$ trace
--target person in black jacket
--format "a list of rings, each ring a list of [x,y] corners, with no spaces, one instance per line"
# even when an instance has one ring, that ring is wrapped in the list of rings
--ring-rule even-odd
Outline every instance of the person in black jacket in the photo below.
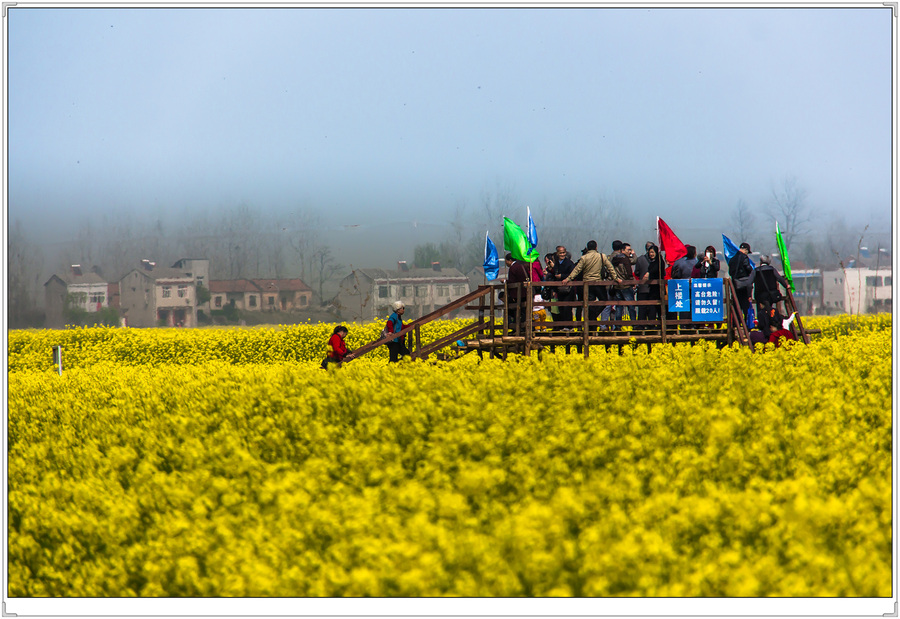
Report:
[[[555,281],[559,282],[567,278],[575,267],[575,263],[571,259],[565,246],[560,245],[556,247],[556,253],[553,258],[549,263],[549,267],[546,273],[546,279],[550,281]],[[556,293],[556,300],[569,302],[575,300],[575,295],[574,286],[567,287],[553,287],[550,289]],[[571,306],[560,306],[557,313],[554,316],[554,321],[565,322],[571,322],[573,309]]]
[[[729,262],[729,276],[735,286],[736,293],[743,317],[749,331],[754,326],[748,323],[748,311],[750,307],[750,289],[749,278],[753,270],[749,257],[751,250],[750,244],[742,242],[737,253],[733,256]]]
[[[720,267],[720,262],[716,255],[716,250],[714,246],[707,246],[703,255],[699,257],[692,273],[692,277],[703,278],[717,278]]]
[[[531,270],[524,262],[515,260],[510,252],[505,255],[505,261],[507,268],[507,278],[506,278],[508,298],[504,300],[507,317],[507,327],[511,329],[516,329],[517,322],[524,322],[524,312],[518,312],[520,306],[525,307],[525,298],[520,296],[519,292],[525,293],[525,287],[515,285],[529,281]]]
[[[640,300],[653,300],[659,302],[661,300],[659,284],[647,284],[651,280],[663,280],[665,276],[666,263],[664,258],[660,254],[658,248],[655,244],[651,244],[648,249],[646,254],[648,259],[647,271],[643,273],[640,280],[641,284],[648,286],[646,297],[642,296],[646,293],[641,293]],[[645,320],[658,320],[660,313],[660,305],[646,305],[645,315]],[[646,328],[653,328],[649,326]]]
[[[757,305],[757,313],[759,328],[764,334],[769,334],[769,325],[778,302],[785,298],[778,288],[779,283],[787,290],[789,283],[771,264],[771,257],[763,254],[760,258],[761,265],[751,272],[747,291],[752,286],[754,299]],[[776,327],[781,328],[780,322]]]

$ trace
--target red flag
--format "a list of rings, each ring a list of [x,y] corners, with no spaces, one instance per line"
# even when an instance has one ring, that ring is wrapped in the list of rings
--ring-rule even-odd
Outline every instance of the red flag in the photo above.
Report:
[[[668,225],[659,217],[657,217],[657,226],[659,241],[659,250],[665,254],[665,259],[667,264],[665,274],[666,279],[671,279],[671,266],[678,259],[687,255],[687,251],[685,246],[678,238]]]

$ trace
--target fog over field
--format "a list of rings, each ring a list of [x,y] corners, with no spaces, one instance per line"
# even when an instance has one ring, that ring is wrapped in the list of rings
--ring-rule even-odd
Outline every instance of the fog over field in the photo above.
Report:
[[[112,236],[151,259],[173,260],[205,247],[196,239],[253,233],[260,246],[285,252],[265,259],[287,274],[307,273],[310,254],[327,249],[345,274],[350,267],[390,267],[426,243],[452,245],[460,267],[476,262],[486,229],[502,247],[502,214],[524,223],[528,206],[536,218],[542,252],[563,240],[575,250],[592,237],[605,244],[618,237],[639,245],[655,236],[656,216],[663,217],[686,243],[721,245],[722,232],[772,251],[775,216],[790,237],[792,257],[811,264],[842,258],[860,244],[890,248],[892,177],[891,7],[871,3],[845,9],[823,4],[792,8],[583,7],[575,8],[312,8],[300,5],[271,8],[113,8],[9,6],[4,68],[8,82],[8,165],[5,184],[10,245],[31,247],[41,262],[31,266],[36,296],[49,275],[68,263],[103,259]],[[306,259],[289,247],[306,243]]]

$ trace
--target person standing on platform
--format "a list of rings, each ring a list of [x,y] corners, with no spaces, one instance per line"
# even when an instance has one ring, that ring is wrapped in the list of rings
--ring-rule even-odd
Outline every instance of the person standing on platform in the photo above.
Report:
[[[601,280],[604,268],[609,273],[614,274],[614,278],[617,283],[621,283],[622,279],[617,276],[614,267],[607,256],[597,251],[597,243],[594,239],[587,243],[586,251],[568,277],[563,280],[563,284],[568,284],[580,275],[584,281]],[[606,296],[602,285],[588,285],[588,301],[605,300]],[[595,321],[601,312],[600,306],[589,306],[588,320]]]
[[[732,279],[743,318],[748,330],[752,329],[753,325],[748,323],[748,311],[751,305],[750,296],[751,288],[749,279],[753,269],[749,257],[751,250],[750,245],[746,242],[742,242],[737,253],[733,256],[729,262],[729,277]]]
[[[521,261],[514,260],[511,253],[507,253],[505,257],[505,263],[507,267],[507,292],[508,298],[504,299],[508,328],[514,329],[517,322],[524,322],[524,312],[518,312],[517,308],[520,299],[524,302],[526,295],[525,287],[515,285],[529,281],[531,265]],[[520,288],[522,293],[520,297],[519,292]]]
[[[694,272],[691,277],[704,278],[717,278],[720,267],[720,262],[716,255],[716,251],[715,247],[710,245],[706,248],[704,253],[697,261]]]
[[[552,266],[548,271],[547,280],[560,282],[567,278],[575,268],[575,264],[571,259],[565,246],[560,245],[556,247],[556,253],[552,260]],[[556,300],[562,302],[570,302],[575,300],[575,294],[574,287],[570,286],[567,287],[560,286],[549,288],[556,293]],[[559,306],[554,314],[554,321],[567,322],[572,322],[573,310],[572,306]],[[572,327],[565,327],[565,330],[570,330]]]
[[[658,247],[655,244],[651,244],[647,251],[648,264],[647,269],[641,276],[641,284],[648,287],[646,300],[653,300],[658,304],[642,306],[646,308],[646,320],[658,321],[660,314],[660,306],[661,296],[659,283],[649,284],[650,280],[664,280],[666,264],[664,258],[660,255]],[[647,326],[649,330],[653,326]]]
[[[768,333],[768,327],[778,302],[786,298],[777,287],[779,283],[787,290],[789,286],[788,282],[771,264],[771,257],[763,254],[760,258],[760,266],[751,272],[747,289],[753,291],[753,297],[757,306],[757,318],[760,332]]]

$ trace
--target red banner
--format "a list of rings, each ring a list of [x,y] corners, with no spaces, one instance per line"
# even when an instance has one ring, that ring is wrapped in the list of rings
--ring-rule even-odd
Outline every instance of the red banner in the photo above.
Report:
[[[666,279],[671,279],[671,267],[674,262],[680,258],[686,256],[687,252],[685,245],[679,239],[667,224],[661,218],[657,217],[657,226],[659,241],[659,250],[664,253],[667,264],[665,274]]]

